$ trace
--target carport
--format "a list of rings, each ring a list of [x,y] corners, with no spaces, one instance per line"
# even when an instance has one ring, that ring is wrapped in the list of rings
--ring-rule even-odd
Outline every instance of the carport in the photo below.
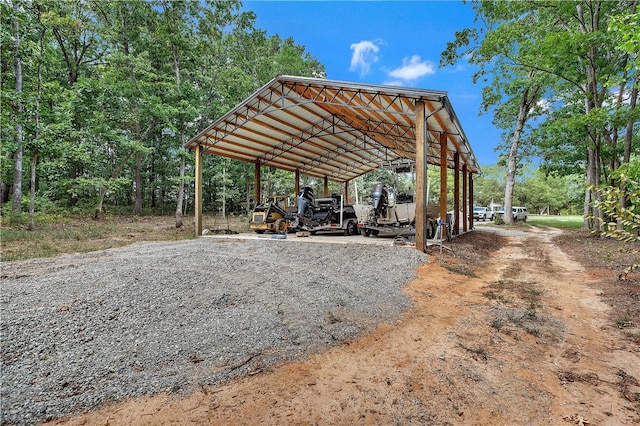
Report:
[[[294,172],[297,194],[301,174],[323,179],[326,197],[329,180],[344,184],[346,195],[351,180],[370,171],[401,160],[415,161],[416,185],[416,249],[424,251],[426,247],[427,202],[426,191],[427,164],[440,166],[440,217],[445,219],[447,211],[447,169],[454,169],[454,212],[462,211],[462,231],[473,228],[473,174],[480,174],[480,168],[446,92],[390,86],[364,84],[294,76],[277,76],[185,144],[185,149],[195,150],[195,236],[202,235],[202,155],[206,153],[254,163],[255,167],[255,200],[260,200],[261,165]],[[461,231],[457,219],[454,233]]]

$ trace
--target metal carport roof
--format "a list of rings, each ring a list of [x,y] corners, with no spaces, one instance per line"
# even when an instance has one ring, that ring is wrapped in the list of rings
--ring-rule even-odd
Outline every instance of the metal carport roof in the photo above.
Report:
[[[465,165],[468,173],[480,173],[480,167],[445,91],[438,91],[356,83],[283,75],[274,78],[185,144],[186,149],[195,149],[198,145],[203,152],[291,171],[297,170],[305,175],[329,179],[338,182],[345,182],[398,159],[416,160],[416,124],[415,103],[421,100],[425,105],[427,144],[427,162],[439,166],[442,135],[446,136],[448,168],[454,168],[454,153],[459,153],[459,167]]]

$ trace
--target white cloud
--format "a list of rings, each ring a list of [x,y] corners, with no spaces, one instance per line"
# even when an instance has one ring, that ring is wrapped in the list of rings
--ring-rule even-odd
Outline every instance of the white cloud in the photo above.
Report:
[[[552,107],[552,103],[547,99],[544,99],[544,98],[537,101],[536,104],[537,109],[542,113],[547,113],[551,111]]]
[[[383,85],[394,86],[404,86],[404,82],[400,80],[388,80],[383,82]]]
[[[351,59],[350,71],[358,71],[362,77],[370,72],[370,68],[373,63],[377,62],[378,58],[377,54],[379,51],[379,47],[380,41],[374,41],[364,40],[357,43],[351,44],[350,48],[353,52]]]
[[[430,62],[428,60],[422,61],[420,55],[414,55],[410,58],[403,58],[403,66],[392,70],[389,72],[389,76],[406,81],[412,81],[424,76],[434,74],[436,69],[434,65]]]
[[[455,73],[462,72],[467,70],[467,66],[462,64],[459,64],[454,67],[456,68],[450,69],[444,69],[447,71],[451,73]]]

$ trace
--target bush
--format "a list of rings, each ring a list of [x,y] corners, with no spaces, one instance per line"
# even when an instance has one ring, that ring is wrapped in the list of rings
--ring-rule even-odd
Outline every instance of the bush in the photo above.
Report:
[[[594,201],[594,207],[601,210],[606,219],[596,218],[600,223],[602,231],[593,232],[605,237],[609,237],[632,244],[640,242],[640,160],[636,159],[622,166],[612,174],[613,179],[617,182],[619,186],[604,186],[597,188],[601,195],[600,201]],[[618,278],[623,279],[631,272],[640,268],[640,262],[637,262],[626,268]]]

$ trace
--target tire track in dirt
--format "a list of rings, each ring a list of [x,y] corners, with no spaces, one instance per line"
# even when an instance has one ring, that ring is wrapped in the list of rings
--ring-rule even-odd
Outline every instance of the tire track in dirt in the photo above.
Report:
[[[454,273],[440,266],[441,262],[455,264],[457,259],[447,256],[419,268],[418,278],[405,288],[415,305],[393,324],[380,324],[373,333],[297,362],[284,364],[222,385],[208,388],[182,399],[172,395],[160,395],[127,402],[84,415],[52,422],[56,424],[129,424],[133,425],[210,424],[310,425],[315,424],[526,424],[533,425],[566,424],[617,425],[630,423],[639,415],[620,392],[621,372],[632,378],[639,378],[640,353],[614,335],[615,331],[605,326],[606,307],[588,285],[588,277],[580,265],[572,261],[551,242],[554,232],[537,231],[524,237],[509,237],[509,244],[491,256],[484,271],[474,278]]]

